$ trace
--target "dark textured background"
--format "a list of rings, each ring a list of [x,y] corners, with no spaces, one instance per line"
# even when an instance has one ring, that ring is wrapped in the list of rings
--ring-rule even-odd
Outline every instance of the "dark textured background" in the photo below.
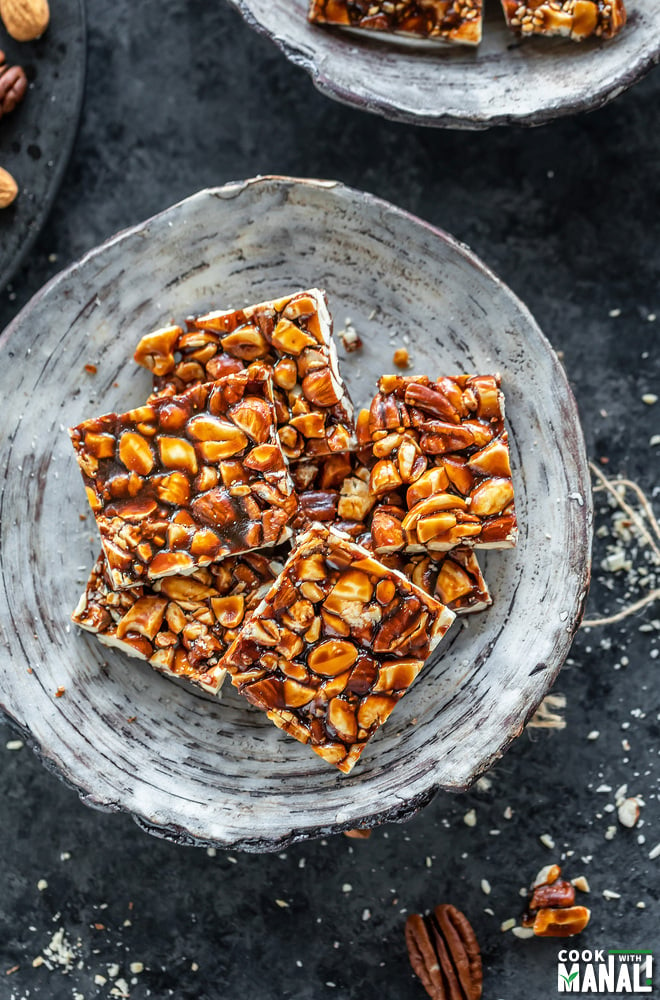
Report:
[[[231,856],[175,847],[143,835],[128,818],[91,812],[26,750],[4,750],[14,733],[0,722],[0,1000],[75,1000],[112,996],[108,967],[117,964],[133,998],[372,1000],[426,996],[409,971],[402,932],[406,914],[449,900],[468,913],[482,945],[485,968],[484,1000],[543,1000],[556,994],[556,942],[522,941],[500,931],[500,922],[521,912],[519,889],[545,864],[567,852],[566,875],[588,875],[593,922],[579,941],[580,947],[660,949],[660,860],[647,856],[660,837],[660,754],[659,609],[656,605],[620,625],[580,632],[556,689],[567,696],[565,731],[527,731],[490,776],[493,785],[458,796],[440,795],[424,813],[405,825],[380,828],[366,842],[338,838],[299,845],[278,856]],[[112,5],[90,0],[88,80],[79,138],[48,224],[11,288],[0,293],[0,329],[51,275],[102,240],[204,186],[267,172],[340,179],[396,202],[463,239],[522,296],[563,358],[581,409],[589,453],[611,473],[629,474],[652,496],[658,482],[660,406],[643,404],[641,395],[660,392],[660,297],[658,72],[600,112],[531,131],[508,130],[479,134],[433,132],[394,124],[341,107],[317,95],[307,77],[244,25],[228,5],[197,0],[117,0]],[[645,800],[642,825],[605,840],[614,793],[595,792],[602,783],[615,789],[624,782]],[[626,593],[625,575],[600,571],[608,538],[598,538],[589,614],[617,608]],[[59,927],[74,946],[78,968],[31,966]],[[611,527],[611,515],[599,498],[597,527]],[[466,827],[462,816],[474,807],[477,827]],[[555,838],[554,852],[539,843],[544,832]],[[145,971],[132,976],[130,962],[143,962]],[[485,877],[493,888],[489,897],[479,887]],[[603,889],[621,894],[607,901]]]

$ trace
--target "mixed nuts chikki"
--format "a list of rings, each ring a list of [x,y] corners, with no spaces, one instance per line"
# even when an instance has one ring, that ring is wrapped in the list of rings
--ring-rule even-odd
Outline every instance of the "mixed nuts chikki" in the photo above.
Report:
[[[154,373],[154,394],[176,394],[192,384],[212,380],[241,370],[255,363],[268,366],[272,373],[274,398],[281,445],[288,460],[350,451],[355,445],[353,430],[353,405],[339,373],[336,349],[332,336],[332,323],[324,293],[316,288],[280,299],[251,306],[244,309],[213,312],[191,319],[186,330],[176,326],[161,329],[142,338],[135,353],[135,360]]]
[[[611,38],[626,24],[627,15],[623,0],[502,0],[502,6],[508,25],[522,35],[565,36],[577,41],[581,41],[589,37]]]
[[[190,681],[215,694],[220,689],[226,672],[221,665],[222,656],[236,636],[243,621],[258,604],[282,568],[282,563],[273,562],[259,552],[228,558],[186,576],[178,575],[157,580],[152,585],[117,591],[113,590],[107,575],[105,555],[100,555],[90,575],[86,588],[72,617],[73,622],[93,633],[106,645],[120,648],[130,656],[145,659],[160,672]]]
[[[253,704],[265,711],[274,723],[346,773],[350,771],[369,740],[413,682],[430,654],[455,618],[451,611],[341,533],[316,526],[303,535],[274,585],[242,629],[223,660],[235,687]]]
[[[111,414],[88,420],[69,431],[101,537],[110,579],[115,589],[135,586],[167,576],[186,574],[227,556],[277,544],[291,535],[289,524],[298,506],[276,431],[269,372],[255,367],[214,382],[197,385],[178,396],[158,398],[122,415]]]
[[[369,490],[379,501],[372,514],[371,527],[374,548],[377,553],[408,551],[444,552],[458,545],[503,548],[515,545],[517,526],[509,459],[508,436],[504,426],[504,403],[498,375],[441,377],[434,381],[425,376],[386,375],[379,380],[379,391],[372,401],[368,419],[368,433],[371,441],[374,463],[370,471]],[[358,438],[364,438],[365,422],[361,415],[358,424]]]
[[[69,431],[104,547],[72,618],[102,642],[147,660],[158,670],[217,693],[227,671],[238,690],[277,725],[346,774],[412,683],[455,617],[486,608],[492,601],[473,548],[513,546],[517,531],[500,376],[382,376],[370,408],[353,419],[353,408],[339,373],[325,294],[314,289],[244,309],[211,313],[142,337],[134,358],[154,373],[153,393],[142,407],[85,421]],[[294,535],[294,551],[274,550]]]
[[[308,20],[318,23],[399,34],[422,38],[474,45],[478,45],[482,38],[483,7],[482,0],[404,0],[397,2],[390,0],[311,0]]]

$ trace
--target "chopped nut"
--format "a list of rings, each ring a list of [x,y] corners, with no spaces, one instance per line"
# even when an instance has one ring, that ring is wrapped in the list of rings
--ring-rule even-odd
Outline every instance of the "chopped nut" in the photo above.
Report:
[[[638,823],[640,813],[640,802],[638,798],[634,797],[624,799],[619,805],[617,810],[619,822],[625,827],[632,828]]]
[[[394,351],[393,362],[398,368],[407,368],[409,364],[409,352],[404,348],[400,348]]]

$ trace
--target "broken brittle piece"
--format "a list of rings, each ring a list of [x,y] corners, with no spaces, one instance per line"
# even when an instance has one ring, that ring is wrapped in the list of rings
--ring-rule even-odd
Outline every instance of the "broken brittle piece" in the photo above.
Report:
[[[590,37],[612,38],[626,24],[627,15],[623,0],[502,0],[503,11],[508,25],[522,35],[564,36],[576,41],[581,41]]]
[[[393,3],[388,0],[311,0],[309,20],[317,23],[398,34],[434,40],[476,45],[481,41],[483,16],[483,0],[405,0]]]
[[[503,548],[515,545],[517,529],[509,456],[508,435],[504,425],[504,403],[498,375],[442,377],[433,382],[427,376],[384,375],[379,381],[379,392],[372,401],[368,422],[374,463],[371,469],[369,489],[380,500],[372,514],[371,530],[376,553],[429,551],[446,551],[458,545]],[[358,422],[358,439],[364,438],[364,421],[361,416]]]
[[[332,336],[332,323],[323,291],[313,289],[280,299],[236,310],[212,312],[191,320],[186,331],[179,327],[168,327],[142,337],[134,359],[154,373],[154,394],[175,394],[192,384],[222,377],[256,363],[268,366],[272,372],[274,397],[281,445],[288,459],[326,455],[350,450],[355,446],[352,403],[339,373],[336,349]]]
[[[413,682],[430,653],[455,619],[452,612],[409,582],[399,571],[389,569],[343,534],[318,526],[303,535],[286,563],[284,570],[231,646],[223,660],[234,685],[251,703],[264,710],[275,724],[348,774],[372,735],[386,719]]]
[[[258,604],[282,568],[262,554],[249,553],[242,556],[228,558],[187,576],[172,576],[155,581],[153,585],[114,592],[107,577],[105,556],[101,553],[90,575],[86,588],[72,617],[73,622],[96,635],[103,644],[121,649],[131,656],[145,659],[161,673],[185,679],[215,694],[220,689],[226,673],[221,663],[224,653],[235,637],[243,621]]]
[[[122,415],[111,414],[88,420],[69,431],[101,537],[113,589],[131,587],[167,576],[188,574],[219,559],[266,546],[274,546],[291,535],[290,522],[298,506],[276,431],[268,370],[253,368],[211,383],[197,385],[177,397],[161,397]]]

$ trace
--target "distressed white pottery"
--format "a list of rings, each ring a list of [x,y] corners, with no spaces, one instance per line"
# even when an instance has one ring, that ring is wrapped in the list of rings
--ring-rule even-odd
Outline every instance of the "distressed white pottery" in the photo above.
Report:
[[[477,129],[506,124],[537,125],[563,115],[594,109],[614,98],[638,80],[660,59],[660,3],[656,0],[627,0],[628,25],[611,41],[590,40],[580,43],[565,39],[532,38],[520,41],[505,25],[499,0],[486,0],[483,42],[476,48],[410,41],[373,32],[351,31],[307,23],[308,0],[229,0],[253,27],[273,40],[291,61],[308,71],[319,91],[342,102],[395,119],[423,125],[468,129]]]
[[[409,816],[431,800],[438,788],[463,789],[503,754],[550,687],[561,667],[580,617],[589,579],[591,519],[589,478],[577,412],[563,370],[527,309],[484,265],[454,239],[382,201],[331,182],[262,178],[201,192],[109,241],[48,283],[0,337],[0,398],[3,402],[0,492],[0,704],[44,760],[94,807],[128,810],[142,827],[176,841],[266,851],[308,837]],[[457,624],[347,778],[279,730],[227,686],[222,703],[173,683],[68,623],[99,547],[82,484],[65,428],[95,414],[137,406],[150,392],[150,375],[131,361],[136,342],[147,331],[192,312],[259,301],[317,284],[327,289],[337,328],[350,316],[364,342],[363,351],[339,358],[356,404],[365,404],[405,334],[418,373],[501,372],[506,395],[520,528],[518,549],[483,553],[483,565],[496,601],[491,609]]]

